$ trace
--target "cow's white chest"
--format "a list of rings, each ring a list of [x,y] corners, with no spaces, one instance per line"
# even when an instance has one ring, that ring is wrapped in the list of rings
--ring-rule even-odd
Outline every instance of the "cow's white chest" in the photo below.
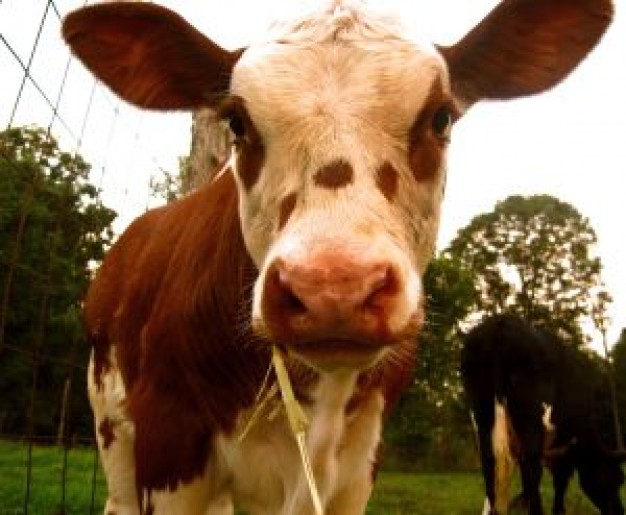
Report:
[[[314,509],[297,446],[288,424],[282,403],[276,401],[264,410],[242,440],[241,434],[248,423],[250,413],[243,413],[233,434],[217,434],[204,473],[189,483],[182,483],[172,490],[154,490],[144,504],[151,505],[155,515],[182,513],[193,515],[231,515],[235,504],[251,515],[314,515]],[[344,515],[362,515],[372,487],[372,470],[379,441],[384,398],[378,390],[363,396],[356,408],[347,410],[347,406],[355,391],[356,375],[337,373],[322,376],[310,396],[312,402],[304,406],[310,424],[307,436],[307,446],[325,513],[340,513]],[[96,431],[109,491],[106,509],[127,515],[139,515],[134,475],[135,463],[133,449],[135,434],[133,421],[129,419],[124,408],[125,392],[113,349],[110,355],[111,368],[102,375],[102,388],[97,387],[93,380],[93,360],[89,372],[89,392],[95,417]],[[181,438],[186,437],[181,427]]]
[[[381,417],[384,401],[380,392],[373,392],[354,412],[346,413],[346,406],[355,389],[356,374],[339,374],[322,376],[312,396],[314,402],[305,407],[310,424],[307,436],[307,446],[322,502],[326,507],[340,501],[349,489],[359,489],[368,491],[350,491],[350,497],[367,498],[371,487],[371,471],[380,437]],[[289,429],[284,410],[280,405],[277,409],[269,408],[241,442],[238,436],[219,436],[216,441],[216,450],[223,468],[220,472],[230,476],[233,497],[237,505],[254,514],[314,514],[313,505],[295,439]],[[362,513],[356,505],[354,513]],[[245,425],[245,416],[241,423]]]

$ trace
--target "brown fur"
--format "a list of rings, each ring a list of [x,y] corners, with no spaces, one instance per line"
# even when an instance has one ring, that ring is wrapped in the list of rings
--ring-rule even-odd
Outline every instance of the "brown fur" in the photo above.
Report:
[[[282,201],[280,207],[279,214],[278,229],[280,230],[285,226],[294,210],[297,202],[298,196],[295,192],[286,196]]]
[[[350,163],[342,159],[338,159],[324,166],[318,170],[314,176],[314,181],[317,186],[323,187],[329,189],[338,189],[346,186],[353,182],[354,172]]]
[[[388,201],[392,201],[397,193],[399,177],[398,171],[386,160],[377,170],[376,181],[378,187]]]
[[[116,93],[139,106],[162,109],[192,109],[215,104],[216,99],[206,93],[212,91],[225,91],[228,86],[232,67],[242,51],[226,52],[187,24],[183,18],[165,8],[152,4],[112,2],[107,4],[88,6],[67,16],[63,24],[63,36],[84,63],[100,63],[97,67],[87,65],[99,79],[112,86]],[[174,93],[170,86],[171,76],[169,62],[176,62],[179,76],[173,78],[180,88]],[[206,68],[207,57],[214,61],[214,67]],[[120,24],[120,17],[124,19],[124,23]]]
[[[107,449],[115,440],[115,434],[113,430],[114,425],[109,418],[105,418],[100,424],[98,428],[98,431],[102,438],[102,448]]]
[[[551,87],[570,73],[599,40],[612,18],[613,10],[611,2],[606,0],[504,0],[465,37],[452,47],[439,48],[449,65],[455,95],[469,105],[481,99],[505,99],[538,93]],[[532,37],[528,37],[528,31],[532,31]]]
[[[441,81],[436,81],[432,86],[427,100],[424,107],[413,124],[409,134],[409,153],[408,158],[410,167],[416,180],[420,182],[432,180],[441,168],[442,160],[444,156],[445,148],[448,141],[433,131],[433,117],[442,106],[451,105],[451,100],[445,95]]]

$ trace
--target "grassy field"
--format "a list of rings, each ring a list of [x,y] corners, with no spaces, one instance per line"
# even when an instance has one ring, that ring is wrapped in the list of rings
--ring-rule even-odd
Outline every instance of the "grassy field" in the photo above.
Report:
[[[106,489],[102,473],[98,468],[94,490],[93,484],[95,452],[90,449],[73,449],[67,453],[67,469],[65,493],[63,489],[64,449],[57,447],[33,447],[30,487],[30,493],[26,511],[27,472],[28,449],[26,445],[0,441],[0,515],[23,515],[27,513],[34,515],[76,515],[101,514],[106,493]],[[92,504],[92,492],[95,498]]]
[[[381,472],[366,515],[476,515],[482,511],[482,481],[479,473],[414,474]],[[34,515],[87,515],[91,513],[102,513],[105,491],[104,478],[97,468],[96,483],[93,487],[95,453],[90,449],[72,450],[67,454],[67,481],[64,495],[62,486],[64,453],[62,449],[51,447],[34,447],[33,452],[31,482],[27,513]],[[0,515],[25,515],[25,507],[27,446],[19,444],[0,441]],[[567,497],[568,515],[593,515],[597,513],[583,496],[574,480]],[[545,505],[548,509],[552,498],[547,479],[543,484]],[[623,488],[622,498],[626,493]]]
[[[482,478],[479,473],[454,473],[410,474],[387,472],[380,475],[367,511],[367,515],[477,515],[481,513],[484,496]],[[575,480],[568,491],[566,505],[568,515],[597,515],[598,513],[580,491]],[[542,486],[542,492],[546,513],[551,513],[552,492],[550,486],[549,474],[545,474]],[[516,481],[511,492],[515,496],[519,491]],[[622,488],[622,499],[626,492]]]

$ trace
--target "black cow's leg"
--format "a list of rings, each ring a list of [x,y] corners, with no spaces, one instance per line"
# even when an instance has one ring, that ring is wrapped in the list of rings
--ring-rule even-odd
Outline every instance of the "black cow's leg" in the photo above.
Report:
[[[565,510],[564,499],[569,481],[574,471],[573,463],[567,457],[555,458],[550,466],[550,469],[552,474],[554,491],[553,512],[554,515],[565,515]]]
[[[527,503],[529,515],[544,515],[539,489],[542,473],[541,457],[534,453],[523,455],[519,462],[522,480],[523,495]]]
[[[488,515],[497,515],[494,508],[495,504],[495,457],[493,451],[491,439],[491,431],[479,426],[479,443],[481,462],[481,466],[485,487],[485,493],[491,509],[488,513]]]

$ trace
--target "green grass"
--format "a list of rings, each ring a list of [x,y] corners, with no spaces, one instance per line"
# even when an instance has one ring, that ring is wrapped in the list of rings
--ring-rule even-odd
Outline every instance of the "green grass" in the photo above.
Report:
[[[26,513],[34,515],[87,515],[91,513],[102,514],[106,489],[103,476],[99,468],[96,475],[95,498],[92,511],[92,490],[95,453],[90,449],[71,449],[67,455],[67,471],[65,495],[63,491],[64,450],[59,447],[33,447],[30,487],[30,493],[26,504],[28,446],[23,444],[0,441],[0,515],[22,515]]]
[[[475,515],[481,512],[483,497],[482,479],[479,473],[424,473],[414,474],[390,472],[380,472],[366,515]],[[102,512],[106,489],[103,476],[99,468],[96,476],[95,499],[92,510],[92,483],[95,454],[92,449],[74,449],[68,452],[67,478],[64,505],[62,501],[62,476],[64,453],[63,449],[54,447],[33,447],[31,490],[28,503],[28,513],[34,515],[85,515]],[[25,515],[25,508],[27,445],[0,441],[0,515]],[[576,481],[572,481],[566,501],[569,515],[596,515],[597,513],[580,491]],[[542,488],[546,513],[550,513],[552,494],[549,482],[549,475],[545,473]],[[517,493],[518,487],[514,485],[511,493]],[[625,498],[626,488],[622,488],[622,498]]]
[[[410,474],[387,472],[379,475],[366,515],[476,515],[481,513],[484,496],[482,478],[479,473],[430,473]],[[566,499],[566,506],[569,515],[597,515],[598,513],[580,490],[575,479],[570,485]],[[542,485],[542,496],[546,513],[551,513],[552,493],[550,476],[546,472]],[[518,478],[514,478],[511,494],[516,495],[519,491]],[[622,499],[626,493],[626,489],[622,488]]]
[[[421,514],[437,515],[475,515],[481,512],[482,498],[482,488],[481,477],[477,474],[464,473],[434,474],[411,474],[387,472],[380,474],[375,485],[375,489],[367,510],[367,515],[416,515]]]

